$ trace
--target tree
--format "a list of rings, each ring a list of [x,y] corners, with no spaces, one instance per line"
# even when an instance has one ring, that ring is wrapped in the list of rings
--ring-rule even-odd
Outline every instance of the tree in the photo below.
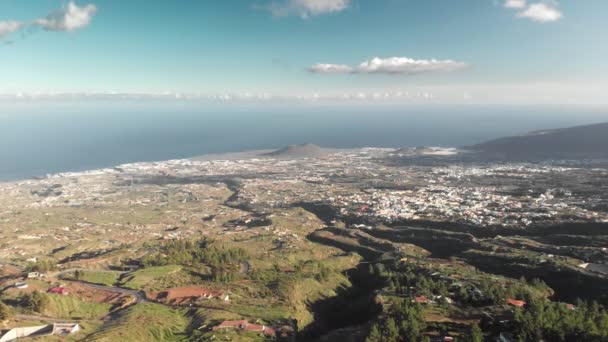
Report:
[[[34,291],[34,292],[27,294],[22,295],[20,299],[20,305],[26,309],[32,311],[41,313],[45,311],[48,306],[50,301],[47,295],[38,291]]]
[[[484,336],[483,338],[483,333],[478,324],[473,324],[470,331],[470,341],[473,342],[483,342]]]
[[[390,318],[388,318],[385,324],[385,330],[384,334],[386,342],[392,342],[397,341],[397,340],[399,336],[399,330],[395,321],[391,316]]]
[[[382,342],[382,334],[380,329],[378,323],[374,323],[371,329],[367,338],[366,337],[366,342]]]
[[[0,302],[0,321],[4,321],[7,320],[12,317],[12,310],[7,305],[2,302]]]
[[[400,333],[405,339],[405,340],[414,342],[423,340],[423,331],[425,330],[426,326],[422,309],[419,304],[413,304],[407,301],[398,308],[398,315],[400,318]]]
[[[26,266],[26,270],[32,272],[45,272],[52,271],[56,269],[56,264],[54,261],[46,259],[42,259],[32,263],[30,263]]]

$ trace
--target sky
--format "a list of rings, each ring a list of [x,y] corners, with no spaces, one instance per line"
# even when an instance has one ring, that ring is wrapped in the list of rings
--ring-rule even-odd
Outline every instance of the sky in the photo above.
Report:
[[[217,1],[163,0],[0,0],[0,102],[126,99],[136,101],[155,99],[177,101],[262,102],[307,103],[321,101],[340,104],[378,103],[503,104],[521,105],[540,104],[608,105],[608,43],[608,0],[243,0]]]

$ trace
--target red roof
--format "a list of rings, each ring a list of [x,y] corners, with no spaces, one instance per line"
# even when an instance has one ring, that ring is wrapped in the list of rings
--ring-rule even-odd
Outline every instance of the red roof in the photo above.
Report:
[[[426,303],[428,302],[428,298],[425,296],[416,296],[415,298],[415,302],[420,303]]]
[[[507,298],[506,301],[507,304],[518,307],[523,307],[527,304],[525,301],[513,299],[511,298]]]
[[[244,327],[244,330],[249,331],[260,332],[264,331],[264,328],[266,328],[262,325],[253,324],[249,324]]]
[[[449,336],[445,336],[443,340],[445,342],[453,342],[454,340],[454,338]]]
[[[567,309],[572,310],[576,309],[575,308],[575,305],[568,303],[566,304],[567,308]]]
[[[53,287],[47,290],[49,291],[46,291],[50,293],[61,294],[68,294],[68,289],[63,287]]]

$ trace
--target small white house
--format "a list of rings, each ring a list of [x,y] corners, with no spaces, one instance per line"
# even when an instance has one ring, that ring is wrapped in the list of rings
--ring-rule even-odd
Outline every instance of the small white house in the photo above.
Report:
[[[28,284],[24,282],[18,282],[14,284],[15,288],[20,289],[24,289],[28,288]]]
[[[30,279],[40,278],[44,276],[42,273],[36,272],[30,272],[27,274],[27,278]]]

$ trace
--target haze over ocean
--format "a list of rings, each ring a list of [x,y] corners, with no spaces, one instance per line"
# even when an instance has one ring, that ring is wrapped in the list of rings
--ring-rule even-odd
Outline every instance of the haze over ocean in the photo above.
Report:
[[[205,154],[279,148],[289,144],[312,143],[325,147],[344,148],[359,147],[448,146],[463,146],[503,136],[525,133],[533,130],[563,127],[608,121],[608,110],[591,107],[562,107],[446,106],[404,107],[400,109],[315,107],[295,109],[278,108],[245,110],[238,107],[198,110],[195,106],[159,104],[151,109],[136,105],[119,105],[97,104],[89,106],[70,105],[29,106],[25,104],[1,109],[0,119],[0,181],[14,180],[67,171],[78,171],[113,166],[124,163],[185,158]]]

